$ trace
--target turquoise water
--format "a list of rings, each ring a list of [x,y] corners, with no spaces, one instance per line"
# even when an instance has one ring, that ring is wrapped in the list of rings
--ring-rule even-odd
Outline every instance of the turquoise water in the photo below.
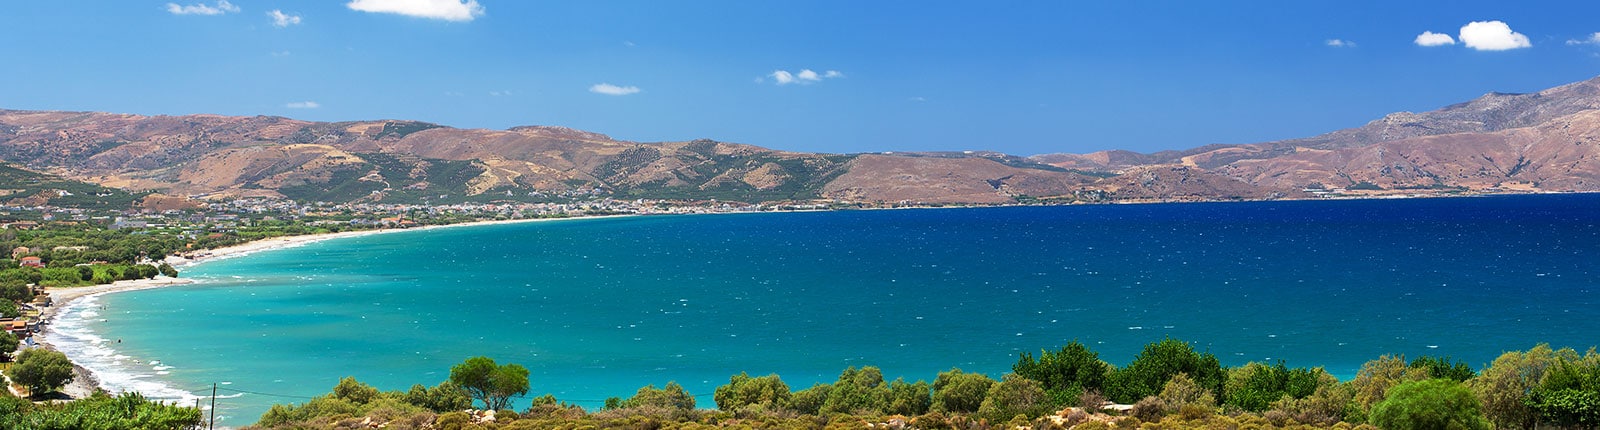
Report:
[[[220,412],[231,425],[252,422],[267,406],[327,392],[344,375],[390,390],[441,382],[451,365],[476,354],[530,367],[533,395],[547,394],[593,407],[609,396],[627,397],[641,385],[678,381],[710,408],[710,392],[735,372],[779,373],[794,389],[832,380],[846,366],[877,365],[889,378],[928,379],[951,366],[1001,376],[1018,354],[1082,340],[1113,364],[1124,364],[1145,344],[1168,336],[1193,342],[1233,366],[1254,360],[1286,360],[1292,366],[1324,366],[1343,378],[1382,353],[1450,355],[1480,366],[1506,350],[1525,349],[1539,342],[1581,348],[1600,343],[1596,303],[1600,298],[1600,195],[1550,195],[1482,198],[1130,205],[628,217],[438,229],[339,239],[202,264],[184,273],[199,284],[109,295],[79,303],[56,328],[85,345],[80,356],[112,386],[190,402],[221,382]]]

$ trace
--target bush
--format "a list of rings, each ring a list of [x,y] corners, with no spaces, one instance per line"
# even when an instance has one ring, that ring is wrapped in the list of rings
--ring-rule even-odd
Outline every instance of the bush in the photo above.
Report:
[[[1298,368],[1293,369],[1287,368],[1284,362],[1280,361],[1274,366],[1253,362],[1230,370],[1224,388],[1225,403],[1247,411],[1258,412],[1266,410],[1272,402],[1277,401],[1286,396],[1297,399],[1312,395],[1319,386],[1337,382],[1321,368],[1312,369]]]
[[[1159,342],[1146,345],[1143,349],[1127,367],[1115,371],[1107,381],[1106,393],[1111,399],[1120,403],[1129,403],[1158,393],[1166,382],[1178,373],[1185,373],[1198,385],[1213,393],[1217,397],[1221,396],[1226,374],[1214,354],[1196,352],[1188,343],[1169,338]]]
[[[1049,412],[1051,408],[1050,400],[1039,382],[1012,374],[1008,374],[998,383],[992,386],[980,406],[977,415],[988,419],[991,423],[1000,422],[1019,415],[1030,418],[1040,416]]]
[[[1483,372],[1481,376],[1468,381],[1468,385],[1483,404],[1485,414],[1496,426],[1504,428],[1532,428],[1538,420],[1538,415],[1525,401],[1527,395],[1539,386],[1547,371],[1561,357],[1576,357],[1576,352],[1565,348],[1559,351],[1552,350],[1548,344],[1539,344],[1525,352],[1511,351],[1498,356]]]
[[[1421,430],[1445,429],[1488,430],[1491,424],[1483,416],[1480,403],[1467,388],[1454,381],[1446,379],[1429,379],[1431,380],[1407,382],[1396,386],[1387,392],[1385,400],[1372,407],[1369,422],[1385,430]]]
[[[1036,361],[1029,353],[1023,352],[1012,368],[1017,375],[1040,382],[1052,399],[1055,405],[1064,405],[1074,400],[1085,391],[1101,390],[1112,370],[1110,365],[1100,360],[1097,354],[1078,342],[1073,340],[1056,352],[1042,351]]]
[[[888,392],[879,369],[871,366],[865,366],[858,370],[853,367],[847,368],[840,376],[829,391],[827,397],[820,410],[824,414],[868,412],[879,413],[886,409]]]
[[[1549,368],[1540,386],[1531,392],[1525,402],[1543,421],[1563,426],[1592,429],[1600,425],[1600,356],[1592,348],[1582,360],[1559,358],[1556,364]]]
[[[747,373],[742,373],[732,376],[729,383],[719,387],[715,390],[713,398],[719,410],[732,411],[745,406],[758,404],[771,406],[784,404],[789,400],[791,393],[789,387],[775,374],[755,378],[751,378]]]
[[[1411,361],[1408,367],[1426,370],[1429,378],[1448,379],[1458,382],[1464,382],[1476,376],[1476,372],[1464,362],[1454,361],[1449,357],[1440,357],[1422,356]]]
[[[972,413],[978,411],[991,387],[996,382],[983,374],[964,373],[959,369],[939,373],[933,385],[932,410],[953,413]]]

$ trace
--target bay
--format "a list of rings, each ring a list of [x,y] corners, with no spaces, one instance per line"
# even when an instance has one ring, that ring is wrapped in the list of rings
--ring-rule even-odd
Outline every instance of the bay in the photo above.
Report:
[[[272,403],[302,402],[350,375],[386,391],[439,383],[452,365],[478,354],[531,369],[531,396],[549,394],[595,409],[608,397],[627,397],[644,385],[677,381],[697,396],[700,407],[714,407],[710,394],[733,373],[778,374],[795,389],[832,381],[846,366],[879,365],[887,378],[927,379],[954,366],[999,378],[1024,350],[1035,352],[1078,339],[1113,364],[1125,364],[1146,344],[1171,336],[1217,355],[1225,365],[1284,360],[1291,366],[1322,366],[1343,379],[1380,354],[1452,356],[1480,368],[1503,351],[1527,349],[1540,342],[1583,349],[1600,342],[1600,319],[1595,314],[1600,273],[1600,197],[1596,195],[1540,195],[1473,198],[1113,205],[622,217],[401,232],[332,240],[197,265],[182,275],[200,281],[191,285],[108,295],[74,304],[56,327],[103,354],[77,357],[111,386],[190,403],[219,383],[218,411],[231,426],[253,422]]]

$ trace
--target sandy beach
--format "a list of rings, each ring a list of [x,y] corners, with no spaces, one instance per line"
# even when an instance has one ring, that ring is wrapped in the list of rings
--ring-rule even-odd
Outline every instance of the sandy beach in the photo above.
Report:
[[[119,281],[109,284],[81,287],[49,288],[45,291],[52,297],[53,306],[42,308],[40,318],[45,324],[45,329],[34,337],[35,342],[47,349],[57,349],[50,341],[52,324],[57,315],[71,303],[84,297],[189,284],[196,282],[182,277],[181,270],[206,262],[242,256],[262,251],[300,246],[325,240],[381,234],[498,224],[619,217],[632,215],[610,215],[606,216],[565,218],[543,218],[479,221],[455,224],[427,226],[403,229],[383,229],[278,237],[254,241],[217,249],[194,251],[187,254],[191,257],[169,256],[164,261],[180,270],[180,278],[160,276],[153,279]],[[99,381],[90,369],[75,364],[77,376],[72,383],[62,389],[61,393],[73,398],[86,397],[101,389]]]

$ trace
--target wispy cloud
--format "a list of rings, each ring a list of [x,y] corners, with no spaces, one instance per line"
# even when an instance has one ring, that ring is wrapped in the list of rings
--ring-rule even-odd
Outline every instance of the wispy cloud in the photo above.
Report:
[[[499,90],[497,91],[492,91],[488,92],[489,95],[496,97],[509,96],[513,94],[513,92],[509,90]]]
[[[322,107],[320,104],[314,101],[303,101],[301,102],[293,102],[283,105],[287,108],[294,109],[314,109]]]
[[[302,19],[300,16],[285,13],[280,10],[276,10],[269,11],[267,14],[272,20],[274,26],[281,28],[287,27],[291,25],[296,25],[301,23]]]
[[[623,96],[638,93],[642,90],[635,86],[620,86],[607,83],[600,83],[594,85],[589,88],[590,92],[607,95],[616,96]]]
[[[1416,45],[1427,47],[1433,47],[1445,45],[1452,45],[1456,43],[1455,39],[1448,34],[1436,33],[1429,31],[1425,31],[1413,40]]]
[[[1498,51],[1532,47],[1528,37],[1522,34],[1514,32],[1505,22],[1497,21],[1477,21],[1469,23],[1460,29],[1459,38],[1464,45],[1475,50],[1486,51]]]
[[[770,78],[778,85],[801,84],[808,84],[820,82],[825,79],[842,78],[844,74],[835,70],[830,70],[820,73],[810,69],[803,69],[797,72],[791,72],[783,70],[776,70],[764,77]],[[762,82],[764,79],[757,79],[757,82]]]
[[[274,57],[286,57],[292,55],[291,51],[274,51],[269,54]]]
[[[1566,45],[1583,45],[1587,44],[1600,45],[1600,32],[1596,32],[1583,39],[1571,39],[1566,41]]]
[[[485,13],[484,7],[479,4],[477,0],[353,0],[345,5],[350,9],[363,12],[396,14],[421,18],[436,19],[457,22],[464,22],[471,21]]]
[[[1355,42],[1338,39],[1329,39],[1325,41],[1325,45],[1330,47],[1341,48],[1353,48],[1357,46]]]
[[[220,0],[212,5],[208,5],[204,3],[199,3],[188,5],[181,5],[174,3],[168,3],[165,5],[168,12],[176,15],[217,15],[240,12],[240,8],[225,0]]]

